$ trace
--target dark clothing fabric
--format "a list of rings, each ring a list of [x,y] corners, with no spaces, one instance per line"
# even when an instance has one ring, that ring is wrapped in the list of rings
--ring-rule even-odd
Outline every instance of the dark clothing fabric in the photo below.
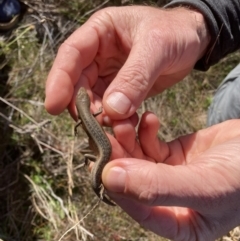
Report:
[[[0,0],[0,23],[3,23],[11,21],[12,18],[20,13],[20,4],[18,0]]]
[[[239,64],[229,73],[220,85],[217,90],[215,94],[212,102],[210,106],[208,111],[207,124],[209,126],[231,119],[239,119],[240,117],[240,97],[239,93],[240,87],[240,64]]]
[[[165,6],[165,8],[172,8],[178,6],[190,7],[197,10],[203,14],[206,20],[212,39],[207,52],[195,65],[195,69],[202,70],[206,70],[212,65],[218,62],[222,58],[228,54],[235,51],[240,48],[240,0],[174,0]]]

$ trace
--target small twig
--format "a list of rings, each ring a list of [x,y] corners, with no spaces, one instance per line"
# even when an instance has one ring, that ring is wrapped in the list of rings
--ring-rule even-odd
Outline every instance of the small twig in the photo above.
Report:
[[[23,127],[18,127],[12,124],[12,121],[6,116],[2,113],[0,111],[0,116],[10,123],[9,126],[10,127],[20,134],[32,133],[31,136],[35,141],[37,145],[38,146],[41,153],[43,153],[43,150],[41,146],[44,146],[49,149],[57,153],[63,157],[64,157],[64,153],[49,145],[41,141],[36,137],[34,133],[31,132],[36,131],[36,129],[42,128],[42,127],[50,122],[50,120],[45,120],[40,123],[38,123],[34,125],[26,125]]]
[[[81,222],[86,218],[87,218],[88,215],[96,209],[99,204],[100,204],[101,200],[99,199],[98,201],[89,211],[83,218],[76,223],[63,234],[58,241],[61,241],[64,237],[65,236],[78,225],[79,225],[80,221]],[[92,233],[91,236],[93,237]]]
[[[81,163],[83,164],[80,164],[75,167],[74,168],[73,170],[75,171],[79,169],[80,168],[84,167],[85,165],[85,163]]]
[[[32,198],[32,202],[34,207],[36,210],[42,217],[48,221],[50,221],[48,217],[46,216],[45,215],[38,206],[36,202],[34,195]]]
[[[44,152],[40,144],[38,139],[35,135],[34,132],[33,134],[31,134],[32,139],[33,137],[33,141],[34,139],[40,151],[40,153],[43,153]]]
[[[42,205],[46,211],[46,212],[48,215],[47,217],[38,207],[36,202],[36,206],[38,212],[39,210],[39,214],[44,216],[43,217],[45,218],[50,222],[52,223],[56,231],[58,229],[57,226],[56,221],[54,217],[55,212],[54,211],[51,204],[52,203],[52,199],[50,195],[48,194],[44,188],[40,187],[34,183],[31,179],[31,178],[26,175],[24,175],[27,180],[31,183],[38,198],[42,204]],[[51,206],[50,207],[50,208],[47,207]]]
[[[216,39],[212,46],[209,50],[206,56],[207,56],[206,61],[207,64],[208,62],[210,57],[212,52],[213,52],[213,50],[215,47],[217,42],[220,37],[221,31],[222,33],[223,25],[224,24],[222,24]]]
[[[6,104],[8,105],[19,112],[26,117],[36,125],[38,126],[40,124],[38,123],[31,117],[23,111],[17,107],[6,100],[4,98],[0,97],[0,101],[1,101]],[[49,131],[46,128],[42,127],[42,131],[43,130],[48,134],[57,140],[59,139]]]
[[[32,118],[23,111],[6,100],[4,98],[0,97],[0,100],[11,107],[16,110],[22,114],[35,124],[37,125],[38,123]]]
[[[33,182],[29,176],[25,175],[23,176],[30,182],[32,186],[35,191],[38,198],[39,199],[40,199],[43,204],[43,202],[42,195],[40,195],[38,186]],[[48,217],[46,216],[45,215],[38,207],[36,201],[35,203],[35,199],[33,195],[33,202],[34,206],[40,215],[45,219],[49,221],[50,221]]]
[[[64,35],[68,35],[68,33],[72,31],[75,27],[76,28],[77,23],[73,24],[72,21],[67,22],[63,27],[67,30],[61,34],[63,34],[63,36],[62,36],[55,40],[55,45],[58,45],[65,37]],[[105,1],[99,5],[92,9],[86,12],[82,15],[80,16],[78,15],[74,18],[76,19],[80,22],[89,15],[93,13],[94,12],[95,12],[100,9],[110,1],[108,0]]]
[[[34,27],[35,26],[31,25],[25,29],[22,33],[17,36],[18,37],[12,40],[12,41],[5,45],[7,46],[4,47],[8,48],[9,47],[18,40],[18,38],[22,37],[25,33],[32,29],[34,29]]]
[[[33,134],[30,136],[36,141],[37,145],[39,144],[46,147],[51,150],[57,153],[63,157],[64,159],[64,153],[49,145],[43,142],[36,138],[37,137]]]
[[[65,208],[64,204],[62,199],[55,194],[51,187],[46,180],[42,178],[43,183],[45,183],[47,188],[50,192],[50,194],[54,199],[58,201],[62,209],[69,218],[69,212],[67,208]]]
[[[44,12],[49,13],[49,12],[52,13],[59,13],[59,11],[56,7],[55,5],[51,4],[46,4],[46,3],[42,5],[46,8],[41,8],[38,6],[35,7],[35,6],[31,4],[27,1],[24,1],[22,2],[34,11],[38,13],[40,12],[41,13],[46,13]],[[50,9],[51,11],[48,10]]]
[[[44,106],[44,103],[39,101],[30,100],[18,98],[6,98],[4,99],[8,101],[20,103],[21,102],[30,103],[31,105],[38,106]]]
[[[67,167],[68,183],[68,191],[70,196],[72,196],[72,188],[74,188],[74,185],[72,177],[73,167],[72,163],[73,163],[74,146],[74,140],[72,140],[70,141],[69,156],[68,154],[69,158],[67,160]],[[73,130],[72,132],[74,132]]]
[[[63,211],[71,222],[73,222],[73,220],[70,215],[68,210],[64,205],[64,203],[62,199],[56,195],[47,181],[43,178],[41,178],[41,180],[46,186],[46,190],[42,188],[37,186],[31,179],[28,175],[24,175],[26,179],[30,182],[32,186],[35,191],[35,196],[34,195],[33,198],[33,202],[34,206],[39,214],[44,218],[53,224],[56,230],[57,230],[57,226],[53,217],[51,217],[51,212],[53,215],[53,210],[47,209],[48,216],[45,215],[38,206],[35,197],[36,196],[40,201],[45,209],[46,209],[46,205],[45,204],[47,201],[47,199],[50,200],[53,198],[55,200],[59,203]],[[74,224],[74,226],[70,228],[71,229],[66,231],[62,236],[60,240],[69,232],[77,226],[85,218],[95,209],[100,202],[100,199],[99,201],[81,220]],[[83,227],[81,225],[78,227],[88,235],[92,237],[93,237],[93,234],[92,234]]]
[[[86,17],[87,16],[100,9],[106,4],[110,1],[108,0],[105,1],[96,7],[90,10],[84,14],[83,13],[82,18]]]

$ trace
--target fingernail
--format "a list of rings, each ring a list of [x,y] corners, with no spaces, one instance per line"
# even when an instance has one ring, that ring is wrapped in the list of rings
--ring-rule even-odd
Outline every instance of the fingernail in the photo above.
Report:
[[[116,192],[123,192],[125,188],[126,172],[125,170],[120,167],[111,167],[106,174],[105,179],[105,183],[106,187],[109,191]]]
[[[121,114],[125,114],[129,110],[131,106],[131,102],[127,96],[120,92],[113,92],[115,93],[111,93],[108,97],[106,103],[115,111]]]

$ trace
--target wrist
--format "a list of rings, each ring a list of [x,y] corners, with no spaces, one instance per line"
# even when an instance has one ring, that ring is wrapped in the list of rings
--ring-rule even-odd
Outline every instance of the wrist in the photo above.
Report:
[[[196,28],[199,39],[200,47],[199,56],[198,60],[199,59],[204,55],[205,55],[208,49],[208,47],[211,41],[211,35],[210,35],[208,27],[203,15],[199,12],[198,11],[193,9],[188,9],[189,12],[195,20],[196,24]]]

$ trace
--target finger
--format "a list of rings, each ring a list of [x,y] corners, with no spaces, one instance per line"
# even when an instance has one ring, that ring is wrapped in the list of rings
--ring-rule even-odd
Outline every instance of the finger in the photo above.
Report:
[[[138,135],[141,146],[142,149],[146,156],[147,156],[154,159],[156,163],[157,162],[164,162],[164,161],[169,155],[170,154],[168,146],[166,143],[159,140],[158,136],[158,132],[160,125],[159,121],[156,116],[152,113],[150,112],[146,112],[142,116],[138,131]]]
[[[176,182],[183,174],[187,175],[186,174],[184,169],[180,170],[181,166],[174,167],[160,163],[157,164],[143,160],[131,158],[122,158],[113,161],[107,165],[104,169],[102,177],[104,185],[108,190],[112,192],[121,193],[131,197],[136,200],[137,200],[143,204],[151,206],[160,205],[165,205],[169,206],[177,203],[173,203],[174,199],[172,195],[178,195],[179,191],[178,188],[180,187],[182,193],[183,183]]]
[[[133,43],[131,51],[127,60],[123,66],[120,70],[115,78],[107,89],[103,98],[103,104],[105,109],[109,116],[113,119],[124,119],[134,114],[142,102],[146,97],[150,89],[157,78],[160,69],[163,68],[162,60],[160,56],[155,54],[157,52],[161,53],[163,49],[161,49],[155,45],[155,49],[152,48],[152,44],[155,44],[153,39],[157,37],[149,35],[148,38],[139,39],[137,43]],[[151,61],[148,60],[151,55]]]
[[[169,152],[169,156],[165,159],[164,163],[171,165],[180,165],[190,163],[197,157],[202,153],[211,148],[234,138],[240,135],[240,131],[238,127],[240,123],[240,120],[230,120],[199,131],[198,132],[179,137],[179,138],[172,141],[168,143]]]
[[[88,67],[83,70],[81,75],[79,79],[74,88],[74,90],[72,98],[68,106],[68,110],[73,119],[77,120],[76,102],[76,98],[78,91],[81,88],[79,87],[84,87],[87,91],[91,101],[94,105],[91,104],[91,109],[94,111],[96,111],[96,109],[92,109],[93,105],[95,108],[95,106],[99,109],[100,106],[102,106],[101,102],[102,102],[100,98],[91,91],[91,85],[93,84],[91,80],[93,80],[97,78],[98,70],[97,71],[97,66],[95,62],[92,62]]]
[[[70,36],[60,47],[57,55],[47,79],[46,86],[46,93],[45,106],[48,112],[55,115],[61,113],[69,104],[72,99],[74,92],[74,88],[84,68],[86,68],[93,60],[97,52],[98,46],[99,44],[98,35],[95,29],[86,24],[83,25]]]
[[[165,143],[165,142],[160,140],[157,135],[160,125],[159,121],[156,116],[152,113],[146,112],[142,117],[138,130],[141,147],[146,156],[153,159],[156,162],[162,162],[171,165],[178,165],[182,164],[186,162],[185,156],[184,145],[181,144],[181,138],[175,140],[169,143]]]
[[[144,158],[143,153],[136,138],[136,133],[135,128],[133,124],[130,120],[131,119],[125,119],[127,120],[118,121],[114,121],[113,125],[113,129],[115,137],[118,142],[122,147],[129,155],[128,154],[129,157],[140,158]]]
[[[176,151],[177,146],[182,146],[182,152],[185,154],[186,162],[189,162],[201,153],[212,147],[216,146],[227,141],[239,136],[240,134],[240,129],[238,128],[240,124],[240,120],[229,120],[224,122],[210,127],[199,131],[195,133],[180,137],[176,140],[169,143],[170,152],[176,157],[171,156],[173,159],[180,158],[175,155],[180,155]]]

